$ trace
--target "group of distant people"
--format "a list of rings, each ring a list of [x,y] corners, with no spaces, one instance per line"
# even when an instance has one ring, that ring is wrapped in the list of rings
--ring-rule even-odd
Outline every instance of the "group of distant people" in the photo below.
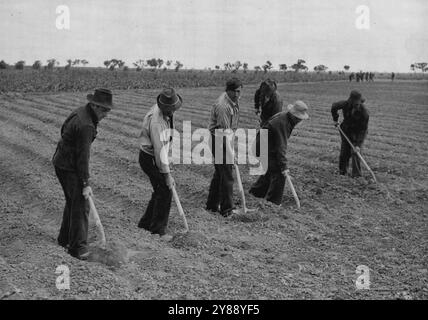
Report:
[[[352,82],[355,78],[356,82],[363,82],[364,80],[368,82],[369,81],[373,82],[374,80],[375,74],[372,72],[363,72],[361,71],[356,73],[352,72],[349,76],[349,81]]]

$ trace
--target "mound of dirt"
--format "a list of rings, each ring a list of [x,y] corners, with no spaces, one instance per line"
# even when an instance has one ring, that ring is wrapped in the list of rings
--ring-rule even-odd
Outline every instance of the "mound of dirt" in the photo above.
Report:
[[[178,248],[184,248],[188,247],[197,248],[202,248],[207,247],[208,243],[208,238],[201,234],[202,233],[194,232],[189,232],[185,233],[181,233],[175,234],[171,241],[173,247]]]
[[[95,245],[90,247],[90,255],[87,261],[101,263],[114,268],[119,268],[122,264],[127,262],[128,251],[125,246],[120,243],[115,241],[115,242],[108,242],[105,249]]]

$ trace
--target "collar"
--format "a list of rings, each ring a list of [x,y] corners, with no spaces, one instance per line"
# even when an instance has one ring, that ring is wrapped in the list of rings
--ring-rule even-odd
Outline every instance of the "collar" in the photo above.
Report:
[[[229,105],[233,108],[239,108],[239,106],[237,102],[236,103],[231,100],[228,95],[226,91],[224,94],[225,98]]]
[[[97,125],[99,121],[96,114],[95,114],[94,110],[90,107],[90,103],[89,103],[86,105],[86,109],[88,112],[94,125],[97,126]]]

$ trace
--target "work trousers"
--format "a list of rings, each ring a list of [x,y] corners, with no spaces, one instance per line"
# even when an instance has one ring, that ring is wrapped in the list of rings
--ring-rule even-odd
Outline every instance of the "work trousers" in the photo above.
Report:
[[[206,209],[215,212],[219,211],[223,216],[227,216],[234,208],[233,199],[233,186],[234,182],[233,171],[233,164],[227,164],[226,161],[226,146],[225,148],[226,139],[224,139],[223,143],[222,164],[216,164],[214,160],[215,171],[209,187],[209,193],[206,205]],[[215,159],[215,137],[213,134],[211,137],[211,151]]]
[[[68,247],[68,252],[73,256],[78,256],[87,252],[88,250],[87,246],[88,228],[89,205],[82,194],[83,188],[83,183],[75,172],[68,171],[55,167],[55,171],[64,193],[66,202],[65,206],[59,235],[57,240],[60,245],[64,247]]]
[[[254,183],[249,192],[254,196],[260,198],[265,198],[266,200],[278,205],[280,205],[282,202],[283,193],[285,185],[285,177],[278,166],[270,163],[269,162],[268,169],[265,174],[260,176],[256,182]]]
[[[166,233],[172,198],[172,192],[166,184],[165,177],[159,170],[156,165],[154,156],[140,150],[139,158],[139,162],[142,169],[149,178],[153,188],[153,192],[151,198],[144,214],[140,220],[138,226],[139,228],[143,228],[155,234],[163,235]]]
[[[348,170],[349,163],[349,159],[352,158],[352,177],[361,177],[361,167],[360,160],[357,154],[355,153],[350,145],[341,133],[341,148],[339,160],[339,171],[341,175],[346,175]],[[352,134],[346,134],[351,141],[354,146],[361,148],[362,143],[358,143],[352,138]]]

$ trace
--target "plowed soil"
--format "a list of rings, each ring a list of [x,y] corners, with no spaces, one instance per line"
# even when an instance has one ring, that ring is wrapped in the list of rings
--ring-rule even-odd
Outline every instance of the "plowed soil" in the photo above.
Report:
[[[173,203],[168,228],[174,238],[169,242],[136,227],[151,196],[151,185],[138,164],[138,137],[143,117],[155,100],[158,90],[115,90],[116,109],[99,125],[97,138],[93,144],[90,168],[97,208],[106,232],[108,245],[106,251],[98,247],[95,226],[90,226],[91,261],[83,262],[71,257],[56,243],[64,202],[63,194],[50,161],[59,138],[61,124],[72,110],[85,104],[86,93],[10,93],[0,95],[0,299],[348,299],[428,299],[427,263],[428,211],[428,82],[380,82],[353,84],[345,82],[325,83],[281,84],[278,88],[286,103],[301,99],[309,104],[311,118],[296,128],[290,141],[288,157],[291,174],[301,202],[301,210],[296,208],[291,192],[287,187],[281,208],[248,195],[248,189],[257,177],[248,174],[248,167],[241,165],[241,173],[249,207],[258,209],[257,213],[249,217],[226,218],[204,211],[210,180],[214,170],[210,165],[174,165],[173,172],[191,233],[182,235],[183,223]],[[370,116],[369,132],[362,154],[377,176],[379,184],[372,183],[366,170],[362,179],[338,176],[339,135],[332,125],[330,107],[333,102],[346,98],[352,88],[359,88],[366,98]],[[211,104],[224,89],[213,87],[179,89],[185,103],[176,116],[177,129],[181,130],[183,120],[191,120],[193,129],[207,126]],[[241,103],[241,128],[256,128],[258,124],[251,101],[256,86],[245,86]],[[55,269],[64,264],[70,269],[70,290],[57,290]],[[370,289],[358,290],[355,285],[358,275],[355,270],[360,264],[370,268]],[[240,205],[237,186],[235,186],[236,204]]]

